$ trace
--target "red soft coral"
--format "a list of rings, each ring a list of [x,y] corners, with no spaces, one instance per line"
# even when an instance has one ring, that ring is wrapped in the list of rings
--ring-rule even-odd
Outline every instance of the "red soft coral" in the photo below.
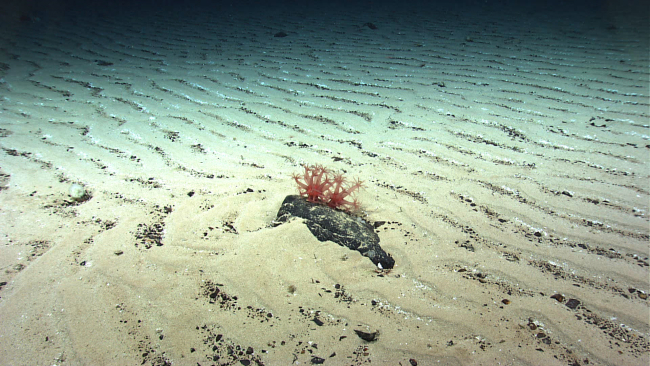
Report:
[[[320,165],[309,166],[303,165],[304,169],[304,173],[302,177],[298,174],[294,174],[293,177],[298,186],[300,195],[307,197],[308,201],[316,203],[323,202],[325,201],[325,193],[331,185],[331,183],[327,176],[328,170]]]
[[[363,186],[363,182],[357,179],[352,184],[348,184],[342,174],[335,174],[331,177],[328,175],[332,174],[329,170],[320,165],[315,165],[311,166],[303,165],[305,171],[303,175],[294,174],[293,177],[297,184],[300,195],[306,197],[309,202],[325,204],[330,207],[350,211],[356,211],[361,207],[356,197],[350,200],[348,198]]]

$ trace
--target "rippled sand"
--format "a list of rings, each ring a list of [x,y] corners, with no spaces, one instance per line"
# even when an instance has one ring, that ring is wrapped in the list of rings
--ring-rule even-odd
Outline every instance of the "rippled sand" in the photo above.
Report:
[[[617,9],[602,9],[577,21],[579,10],[559,14],[487,5],[465,12],[462,7],[422,11],[412,8],[336,8],[300,9],[294,4],[246,13],[228,6],[206,10],[109,9],[94,15],[79,11],[5,19],[0,48],[0,283],[0,354],[4,364],[284,365],[298,363],[398,365],[469,364],[647,365],[649,361],[649,96],[647,24]],[[365,181],[363,218],[376,225],[383,247],[397,260],[394,270],[381,272],[365,257],[331,242],[318,242],[299,219],[276,227],[273,221],[284,196],[297,193],[291,177],[304,163],[324,165]],[[67,193],[74,182],[87,188],[88,199],[73,201]],[[375,341],[363,341],[354,330],[375,334]]]

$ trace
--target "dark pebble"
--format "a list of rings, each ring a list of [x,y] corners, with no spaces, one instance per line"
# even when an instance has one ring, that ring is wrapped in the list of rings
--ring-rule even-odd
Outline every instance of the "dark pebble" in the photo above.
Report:
[[[312,356],[311,363],[314,364],[323,364],[325,361],[325,359],[320,357],[314,356]]]
[[[569,299],[565,305],[571,309],[575,309],[580,305],[580,301],[576,299]]]
[[[274,37],[286,37],[289,35],[284,32],[278,32],[274,34]]]
[[[358,330],[354,330],[358,337],[364,340],[370,342],[375,341],[378,339],[378,335],[380,333],[376,331],[371,333],[365,332]]]
[[[550,297],[552,298],[559,302],[563,302],[565,298],[564,297],[563,295],[559,294],[555,294]]]

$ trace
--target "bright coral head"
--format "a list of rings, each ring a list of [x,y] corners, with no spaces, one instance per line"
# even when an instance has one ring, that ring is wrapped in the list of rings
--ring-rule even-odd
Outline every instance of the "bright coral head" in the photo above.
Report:
[[[357,179],[353,183],[349,184],[343,175],[339,173],[334,174],[329,170],[321,165],[303,165],[304,171],[302,175],[298,174],[292,176],[298,186],[298,189],[301,196],[306,197],[309,202],[324,204],[330,207],[350,211],[355,211],[359,209],[360,205],[357,199],[351,196],[363,186],[363,182]]]

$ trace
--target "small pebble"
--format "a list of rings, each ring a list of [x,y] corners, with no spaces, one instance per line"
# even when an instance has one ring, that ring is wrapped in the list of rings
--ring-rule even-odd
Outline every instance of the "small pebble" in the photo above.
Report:
[[[580,305],[580,301],[576,299],[569,299],[565,305],[571,309],[575,309]]]

